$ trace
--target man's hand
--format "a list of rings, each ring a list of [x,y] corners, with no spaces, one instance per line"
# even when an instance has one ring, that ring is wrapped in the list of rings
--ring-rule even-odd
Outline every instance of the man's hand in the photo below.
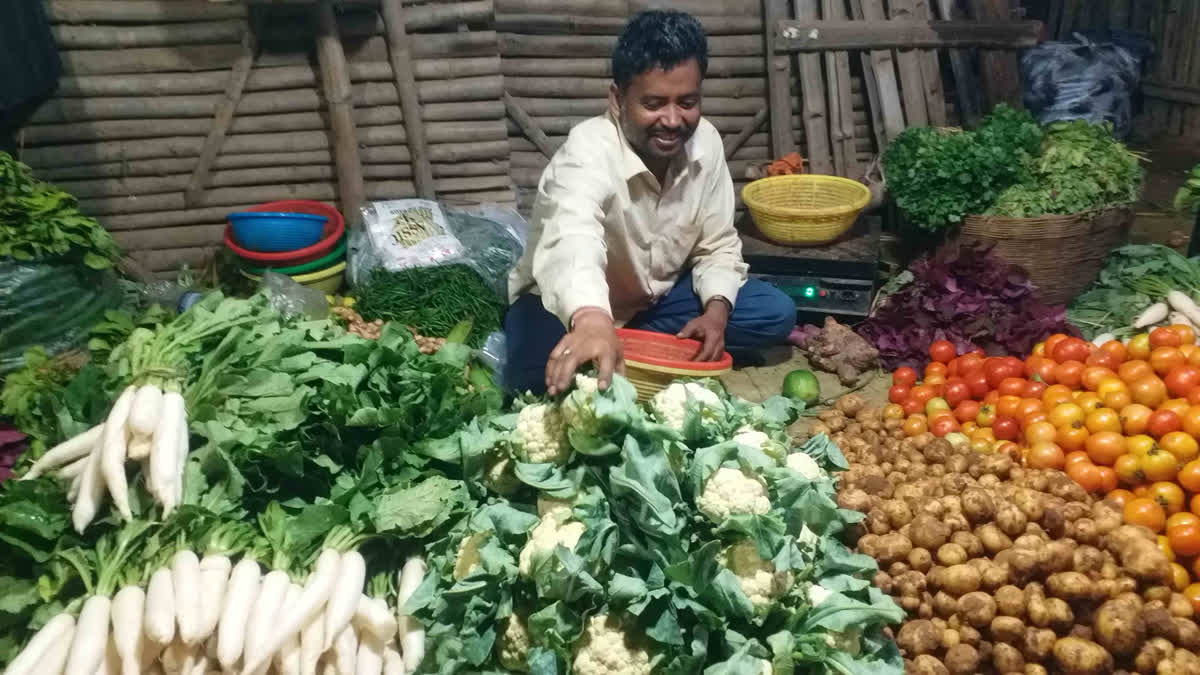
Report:
[[[720,358],[724,352],[724,337],[730,311],[729,303],[721,298],[713,298],[708,302],[702,315],[688,322],[676,337],[694,339],[702,342],[702,347],[693,360],[698,361],[714,361]]]
[[[616,334],[614,321],[602,311],[589,311],[578,314],[572,330],[564,336],[552,351],[546,369],[546,385],[548,394],[553,395],[567,390],[578,367],[586,362],[595,362],[598,372],[598,386],[602,391],[608,388],[614,371],[621,374],[625,373],[621,342]]]

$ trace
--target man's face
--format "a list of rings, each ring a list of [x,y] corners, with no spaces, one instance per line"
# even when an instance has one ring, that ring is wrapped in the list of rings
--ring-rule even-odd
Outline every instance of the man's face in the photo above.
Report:
[[[620,120],[624,134],[635,151],[646,161],[669,160],[682,152],[685,143],[695,131],[701,114],[701,74],[697,61],[692,58],[667,71],[657,68],[635,76],[627,89],[622,91],[614,84],[612,90],[612,96],[621,113]]]

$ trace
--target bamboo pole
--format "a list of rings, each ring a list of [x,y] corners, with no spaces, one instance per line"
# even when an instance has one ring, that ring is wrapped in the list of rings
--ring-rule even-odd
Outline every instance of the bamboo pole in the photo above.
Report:
[[[513,96],[527,98],[602,98],[606,96],[612,79],[602,78],[509,77],[504,77],[504,90]],[[767,88],[764,78],[734,78],[706,80],[703,85],[704,96],[734,98],[750,96],[761,98],[767,94]]]
[[[831,145],[828,131],[831,106],[827,105],[825,94],[822,84],[821,54],[803,53],[796,55],[802,92],[802,112],[806,143],[806,153],[810,171],[820,174],[830,174],[833,169]],[[818,16],[817,0],[793,0],[794,13],[797,20],[815,20]]]
[[[219,71],[198,73],[171,73],[65,76],[60,79],[55,101],[66,97],[162,97],[176,95],[218,94],[224,90],[225,79]],[[464,78],[500,75],[501,63],[499,56],[437,59],[418,59],[414,63],[419,88],[426,85],[426,81],[454,81]],[[246,90],[252,92],[315,88],[317,82],[316,73],[310,64],[292,66],[256,67],[247,82]],[[352,81],[358,83],[392,81],[392,70],[388,61],[351,63],[349,67]]]
[[[616,36],[573,35],[524,35],[513,33],[499,33],[498,38],[502,57],[520,56],[525,57],[535,56],[548,58],[562,56],[567,57],[610,56],[616,41]],[[761,35],[736,35],[732,36],[715,36],[708,39],[709,54],[715,56],[764,56],[764,50]]]
[[[724,155],[726,159],[731,158],[753,134],[767,121],[770,112],[767,107],[762,107],[757,114],[748,122],[733,136],[726,139],[724,143]]]
[[[421,104],[413,71],[409,37],[405,29],[404,11],[399,0],[382,0],[382,9],[395,85],[397,89],[410,149],[415,167],[414,181],[418,195],[424,199],[436,199],[432,171],[428,157],[427,144],[421,112]]]
[[[869,52],[872,69],[878,88],[885,134],[888,144],[906,128],[905,118],[897,72],[897,67],[892,50],[873,50]],[[886,17],[882,0],[852,0],[856,19],[862,18],[868,21],[885,21]]]
[[[364,182],[361,162],[358,152],[358,140],[352,113],[353,103],[350,80],[335,17],[332,0],[321,0],[315,8],[319,70],[325,99],[328,103],[333,137],[332,144],[337,168],[339,200],[342,206],[344,218],[352,225],[358,226],[361,217],[360,210],[364,200]]]
[[[482,24],[490,22],[493,16],[492,0],[469,0],[464,2],[411,5],[404,9],[405,25],[407,31],[426,30],[462,24]],[[345,40],[386,35],[386,22],[381,15],[372,8],[365,11],[349,11],[337,17],[338,32]],[[284,20],[267,27],[264,39],[290,39],[307,28],[302,21],[295,22]],[[386,3],[379,2],[381,12]]]
[[[231,125],[235,111],[240,101],[258,50],[257,29],[260,24],[256,21],[251,21],[245,26],[242,41],[243,52],[234,65],[229,76],[229,82],[223,98],[218,105],[213,119],[212,126],[202,148],[197,162],[185,189],[185,203],[189,207],[197,203],[204,188],[216,156],[220,153],[222,145]]]
[[[496,0],[496,11],[507,13],[560,13],[579,16],[602,17],[628,17],[640,11],[666,6],[697,15],[739,16],[758,13],[761,9],[755,0],[671,0],[664,2],[660,0]]]
[[[926,101],[930,124],[934,126],[946,126],[946,107],[938,51],[934,49],[925,49],[919,51],[920,64],[924,89],[923,94]],[[912,0],[912,18],[918,21],[935,19],[929,0]]]
[[[542,34],[619,35],[629,21],[625,16],[603,17],[594,17],[565,14],[560,11],[548,13],[496,13],[494,26],[497,31],[527,34]],[[697,16],[707,35],[738,35],[762,32],[763,28],[761,14],[755,13],[741,16]]]
[[[513,97],[506,92],[503,96],[503,101],[509,117],[526,137],[544,154],[548,157],[553,156],[554,152],[549,143],[546,135],[540,127],[520,106]]]
[[[247,15],[247,6],[240,3],[213,3],[146,0],[48,0],[44,4],[49,22],[59,24],[126,23],[166,23],[228,19],[244,19]]]
[[[162,249],[222,246],[226,223],[132,230],[119,230],[112,233],[115,241],[122,250],[133,251],[145,251]]]
[[[506,58],[502,60],[501,66],[504,76],[527,77],[566,77],[611,78],[611,58],[594,57],[590,58]],[[765,73],[762,59],[757,57],[710,57],[706,78],[718,78],[744,76],[761,76]]]
[[[243,20],[231,20],[139,26],[119,26],[89,25],[85,26],[59,25],[50,26],[58,49],[115,49],[197,44],[206,45],[240,41],[245,24]]]

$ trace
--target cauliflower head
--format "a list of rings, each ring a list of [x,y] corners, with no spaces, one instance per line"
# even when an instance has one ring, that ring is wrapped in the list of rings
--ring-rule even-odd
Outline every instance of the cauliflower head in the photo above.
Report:
[[[543,518],[553,513],[559,521],[563,522],[571,518],[573,506],[570,500],[539,495],[536,504],[539,518]]]
[[[585,526],[579,521],[570,520],[571,512],[560,507],[551,509],[545,514],[531,532],[527,542],[520,552],[518,564],[520,575],[527,577],[531,575],[536,558],[552,553],[557,546],[561,545],[572,551],[585,531]]]
[[[484,484],[493,491],[504,496],[513,496],[523,485],[514,472],[514,465],[511,458],[504,456],[497,456],[487,464],[484,476]]]
[[[827,473],[822,469],[812,457],[803,452],[796,452],[788,455],[785,461],[786,467],[800,474],[806,478],[812,480],[824,479],[828,477]]]
[[[696,508],[718,526],[734,514],[747,514],[762,515],[767,513],[771,507],[766,485],[759,479],[734,468],[722,467],[712,473],[705,482],[702,493],[696,498]]]
[[[725,406],[715,393],[695,382],[681,383],[677,382],[670,385],[653,396],[650,401],[650,407],[656,419],[662,424],[679,432],[684,430],[688,401],[692,399],[698,407],[703,421],[708,422],[723,420],[725,416]]]
[[[778,460],[786,455],[787,449],[780,443],[770,437],[767,433],[745,426],[738,429],[731,439],[737,443],[757,449]]]
[[[460,543],[453,573],[454,579],[459,580],[464,579],[480,566],[481,559],[480,548],[490,536],[490,532],[479,532],[464,538]]]
[[[754,543],[749,540],[741,540],[726,548],[719,557],[719,561],[738,578],[739,585],[757,611],[766,611],[775,600],[785,594],[792,586],[793,578],[790,572],[779,572],[771,561],[761,558]]]
[[[575,374],[575,387],[561,403],[561,412],[567,427],[590,435],[597,434],[600,425],[595,412],[594,403],[594,395],[598,390],[598,378],[592,377],[580,374]]]
[[[584,633],[573,652],[573,672],[579,675],[649,675],[652,671],[650,655],[645,649],[635,644],[624,630],[618,618],[607,615],[597,615],[589,618],[585,625]]]
[[[532,645],[532,639],[524,619],[513,613],[504,622],[504,629],[496,638],[496,655],[499,662],[506,670],[516,672],[528,672],[528,655]]]
[[[514,448],[520,460],[529,463],[549,463],[560,464],[565,463],[571,453],[566,434],[566,427],[562,415],[556,406],[545,403],[537,403],[522,408],[518,414],[514,438]]]

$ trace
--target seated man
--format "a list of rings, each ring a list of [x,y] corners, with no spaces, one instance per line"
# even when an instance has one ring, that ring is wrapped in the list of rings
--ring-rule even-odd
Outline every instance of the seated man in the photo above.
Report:
[[[512,390],[556,393],[569,389],[577,367],[590,361],[596,364],[602,389],[623,366],[622,347],[614,329],[622,325],[695,339],[703,343],[696,360],[718,360],[725,350],[751,350],[784,341],[795,324],[795,305],[783,292],[763,282],[748,279],[733,221],[735,195],[718,130],[701,117],[702,81],[707,65],[707,44],[703,29],[695,17],[675,11],[648,11],[635,17],[620,36],[613,57],[608,113],[577,125],[544,171],[534,206],[527,249],[509,278],[511,306],[504,321],[507,340],[506,386]]]

